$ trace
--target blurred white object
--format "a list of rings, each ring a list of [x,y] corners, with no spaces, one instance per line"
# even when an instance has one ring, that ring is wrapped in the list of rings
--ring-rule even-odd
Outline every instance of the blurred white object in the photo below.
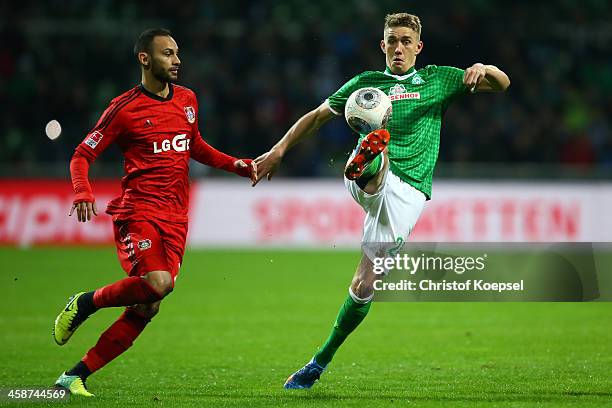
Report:
[[[60,123],[56,120],[52,120],[47,123],[47,124],[45,128],[45,132],[48,138],[52,140],[54,140],[60,136],[62,129]]]

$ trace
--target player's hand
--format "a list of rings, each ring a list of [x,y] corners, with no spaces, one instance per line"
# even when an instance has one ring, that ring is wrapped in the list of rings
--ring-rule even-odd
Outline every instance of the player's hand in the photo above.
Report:
[[[247,176],[251,179],[253,187],[256,184],[257,180],[257,165],[254,160],[245,160],[247,161],[241,159],[234,162],[234,167],[238,169],[245,169],[250,168],[250,170]],[[238,173],[242,175],[242,172]]]
[[[254,187],[265,175],[269,181],[277,170],[283,157],[280,151],[273,149],[256,158],[254,161],[257,165],[257,178],[253,185]]]
[[[78,222],[86,222],[92,220],[92,214],[96,216],[98,215],[95,201],[93,202],[82,202],[74,203],[70,211],[69,216],[71,216],[76,209],[77,218]]]
[[[473,93],[475,92],[479,83],[485,78],[486,74],[486,68],[484,64],[480,63],[477,63],[470,67],[465,70],[463,80],[463,84]]]

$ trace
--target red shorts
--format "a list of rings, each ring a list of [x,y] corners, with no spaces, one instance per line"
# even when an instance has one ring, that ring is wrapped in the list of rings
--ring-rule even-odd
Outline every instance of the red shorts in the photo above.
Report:
[[[117,221],[113,222],[115,240],[119,260],[122,267],[129,276],[142,276],[149,272],[159,270],[170,272],[175,281],[178,274],[184,252],[187,234],[187,223],[175,223],[156,220],[144,220],[140,221]]]

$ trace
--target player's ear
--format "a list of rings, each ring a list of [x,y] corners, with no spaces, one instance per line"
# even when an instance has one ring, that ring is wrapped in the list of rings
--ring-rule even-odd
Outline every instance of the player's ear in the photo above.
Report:
[[[149,56],[148,53],[144,52],[140,52],[139,54],[138,52],[138,59],[140,63],[144,68],[148,68],[150,64]]]
[[[386,54],[385,41],[383,38],[380,42],[380,47],[383,53]]]
[[[422,50],[424,45],[422,41],[419,41],[416,48],[415,53],[415,55],[418,55]]]

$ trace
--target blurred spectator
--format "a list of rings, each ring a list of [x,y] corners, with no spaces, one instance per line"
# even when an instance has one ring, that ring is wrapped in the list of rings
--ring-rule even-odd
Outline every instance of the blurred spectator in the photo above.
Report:
[[[139,71],[130,48],[141,30],[158,25],[172,29],[181,50],[182,68],[180,82],[194,89],[200,97],[202,135],[215,146],[240,157],[255,156],[267,150],[299,116],[314,108],[352,76],[364,70],[384,70],[384,58],[379,48],[384,14],[400,10],[421,15],[425,47],[416,66],[431,64],[465,67],[480,61],[500,66],[510,77],[513,85],[505,95],[469,96],[449,108],[442,133],[440,159],[444,162],[540,162],[611,166],[612,66],[609,61],[612,38],[610,23],[612,3],[594,0],[534,3],[469,0],[460,3],[428,2],[399,10],[395,1],[314,2],[290,1],[201,2],[196,0],[135,2],[112,0],[97,2],[19,1],[0,4],[0,33],[6,48],[0,55],[0,125],[4,132],[0,142],[0,164],[26,167],[31,163],[67,162],[75,145],[81,140],[111,99],[139,82]],[[339,119],[322,128],[318,137],[326,138],[331,150],[321,153],[313,140],[298,146],[285,162],[282,171],[287,176],[336,176],[356,138]],[[49,119],[58,119],[63,126],[64,134],[55,143],[45,139],[43,129]],[[119,160],[117,151],[102,156],[103,161]]]

